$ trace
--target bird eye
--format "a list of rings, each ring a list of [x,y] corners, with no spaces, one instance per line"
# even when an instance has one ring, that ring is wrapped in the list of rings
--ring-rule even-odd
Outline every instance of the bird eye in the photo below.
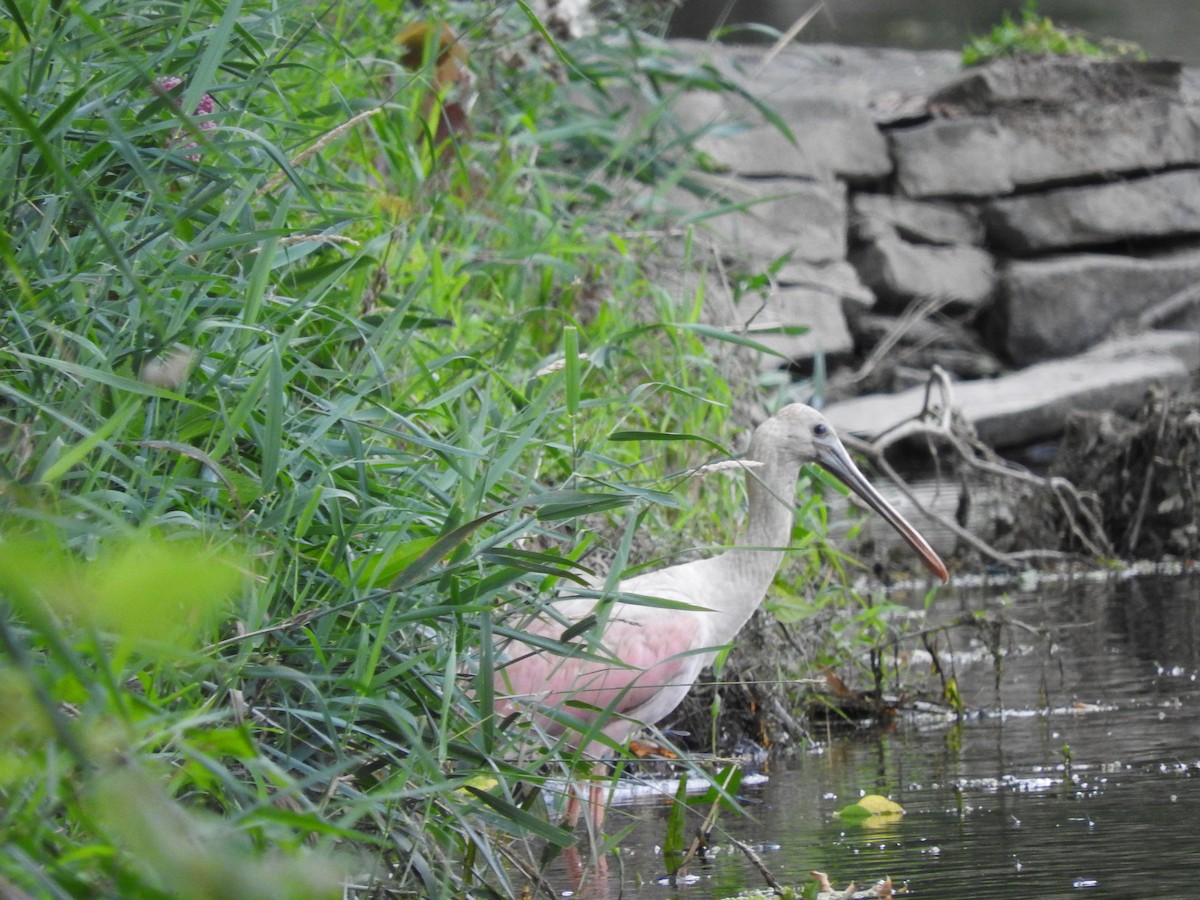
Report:
[[[829,426],[822,422],[814,425],[812,430],[815,437],[824,437],[828,435],[830,431]]]

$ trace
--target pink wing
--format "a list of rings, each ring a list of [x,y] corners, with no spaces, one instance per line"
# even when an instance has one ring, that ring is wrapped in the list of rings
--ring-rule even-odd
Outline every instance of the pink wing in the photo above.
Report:
[[[495,682],[498,695],[508,698],[508,707],[523,703],[558,708],[571,701],[653,722],[670,712],[682,698],[706,661],[693,651],[703,646],[697,613],[619,603],[614,605],[600,645],[588,645],[586,634],[575,641],[592,654],[613,662],[559,655],[514,642],[504,650],[513,661],[499,670]],[[560,610],[568,620],[578,619],[592,610],[595,600],[572,600]],[[557,639],[564,629],[560,623],[539,619],[530,625],[530,632]],[[648,590],[652,585],[638,583],[630,586],[639,592],[681,601],[673,589]],[[595,720],[597,713],[571,705],[566,712],[588,721]],[[539,715],[540,724],[553,734],[563,731],[561,727]]]

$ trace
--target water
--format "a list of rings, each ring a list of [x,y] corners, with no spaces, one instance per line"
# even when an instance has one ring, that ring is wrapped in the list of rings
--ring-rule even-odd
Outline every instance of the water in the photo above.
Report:
[[[674,889],[657,883],[667,868],[657,848],[665,839],[666,803],[615,808],[607,821],[610,833],[634,822],[606,876],[574,882],[559,867],[552,875],[557,890],[594,898],[681,898],[707,900],[767,885],[729,838],[755,846],[764,864],[784,885],[802,885],[811,869],[827,872],[838,888],[853,880],[862,887],[888,875],[916,898],[1179,898],[1200,897],[1200,846],[1197,842],[1200,788],[1200,578],[1138,579],[1047,584],[1028,591],[994,588],[943,590],[930,616],[944,623],[967,611],[985,610],[1008,623],[1000,632],[1005,655],[998,687],[990,652],[976,630],[960,628],[941,638],[941,663],[953,666],[971,715],[960,725],[944,718],[909,719],[884,727],[835,736],[819,749],[772,771],[769,783],[742,791],[748,818],[723,814],[712,837],[715,852],[687,869],[694,882]],[[851,825],[833,814],[865,792],[888,795],[908,811],[900,818]],[[918,652],[912,660],[914,674],[928,665]]]
[[[801,40],[918,49],[960,49],[972,36],[986,34],[1007,11],[1017,19],[1024,0],[826,0],[825,9],[801,32]],[[1177,59],[1191,65],[1200,65],[1200,5],[1194,0],[1107,0],[1101,3],[1088,0],[1041,0],[1037,8],[1060,24],[1140,44],[1149,55]],[[722,20],[725,24],[763,22],[783,32],[813,6],[817,0],[687,0],[670,20],[673,36],[704,38]],[[756,36],[744,31],[736,37],[741,40],[753,40]]]

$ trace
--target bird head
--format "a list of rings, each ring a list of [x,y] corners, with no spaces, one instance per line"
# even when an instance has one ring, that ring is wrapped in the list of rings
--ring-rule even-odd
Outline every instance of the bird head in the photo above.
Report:
[[[832,427],[818,411],[802,404],[792,404],[782,409],[759,428],[766,431],[767,442],[790,455],[794,453],[799,464],[816,463],[826,469],[884,518],[918,554],[928,569],[944,582],[948,580],[948,573],[944,563],[921,534],[890,504],[859,470]]]

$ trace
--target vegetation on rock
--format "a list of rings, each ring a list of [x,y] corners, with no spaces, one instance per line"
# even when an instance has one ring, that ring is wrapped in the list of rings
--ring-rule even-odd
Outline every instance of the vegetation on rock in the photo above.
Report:
[[[979,65],[997,57],[1027,54],[1032,55],[1060,55],[1108,58],[1121,57],[1144,58],[1145,54],[1136,44],[1110,39],[1095,39],[1081,32],[1058,25],[1048,17],[1039,13],[1036,0],[1026,0],[1019,22],[1006,12],[999,23],[987,35],[973,38],[963,49],[962,60],[963,66]]]

